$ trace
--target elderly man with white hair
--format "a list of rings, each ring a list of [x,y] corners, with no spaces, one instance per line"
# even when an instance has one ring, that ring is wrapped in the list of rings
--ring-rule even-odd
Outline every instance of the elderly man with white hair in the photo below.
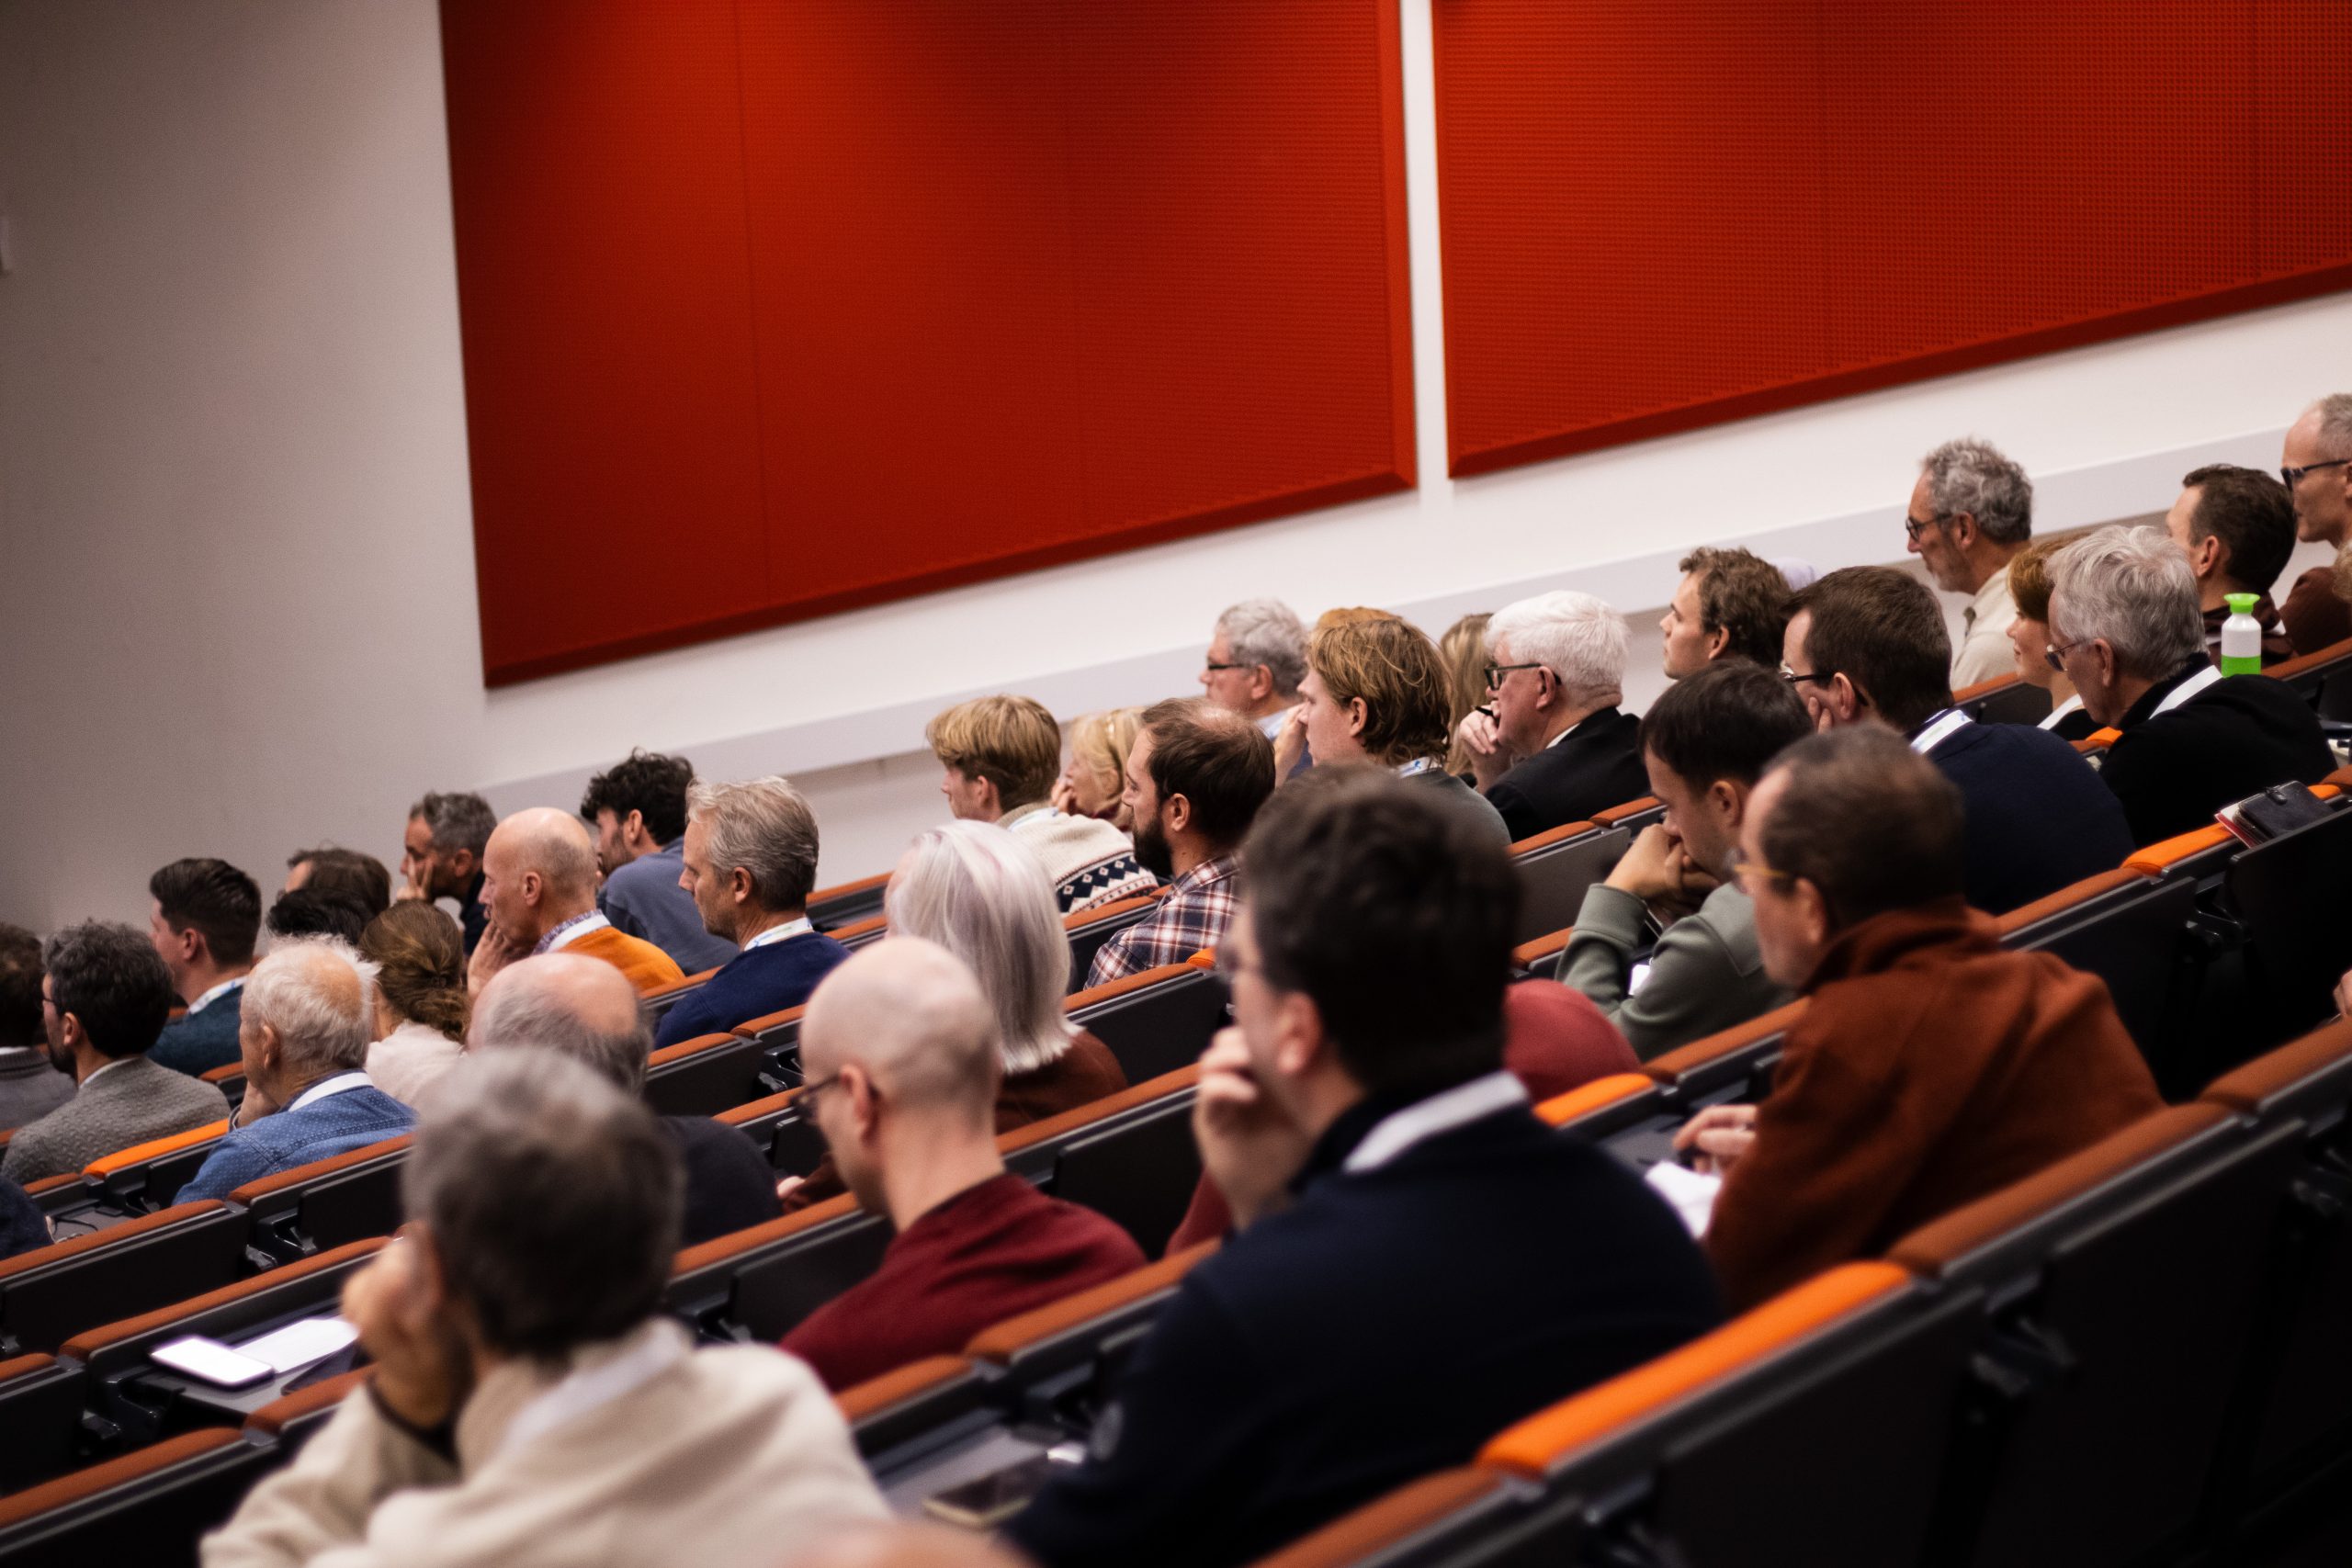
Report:
[[[413,1125],[413,1111],[375,1086],[363,1069],[373,1035],[376,967],[339,940],[320,938],[282,944],[255,964],[244,986],[239,1039],[247,1088],[232,1128],[179,1193],[182,1201],[221,1198],[248,1182],[400,1135]]]
[[[1639,718],[1619,710],[1629,636],[1622,615],[1590,594],[1562,590],[1510,604],[1488,622],[1487,705],[1464,718],[1458,731],[1470,752],[1478,786],[1501,815],[1514,842],[1645,795],[1649,788],[1638,745]]]
[[[1906,549],[1918,557],[1939,590],[1972,596],[1962,615],[1963,631],[1952,656],[1951,681],[1958,688],[2008,674],[2014,662],[2007,634],[2017,613],[2007,577],[2009,561],[2031,541],[2032,485],[2021,466],[1982,439],[1967,438],[1944,443],[1925,457],[1911,497],[1905,524]]]
[[[622,971],[641,993],[682,981],[684,973],[662,948],[621,931],[596,908],[597,867],[594,848],[585,825],[574,815],[552,808],[537,807],[518,812],[501,821],[483,849],[480,902],[489,914],[489,927],[469,960],[468,985],[477,995],[507,963],[534,954],[564,949],[607,962]]]
[[[2336,393],[2320,399],[2304,410],[2286,433],[2280,474],[2293,507],[2298,539],[2325,545],[2340,553],[2352,539],[2352,393]],[[2295,653],[2309,654],[2352,637],[2352,604],[2348,606],[2335,569],[2317,565],[2298,577],[2278,615]]]
[[[2211,824],[2219,808],[2285,782],[2317,783],[2333,769],[2334,760],[2313,711],[2290,687],[2262,675],[2222,676],[2207,657],[2196,579],[2187,558],[2162,531],[2105,527],[2052,558],[2049,660],[2072,681],[2096,721],[2122,732],[2104,756],[2100,775],[2122,804],[2135,842],[2142,845]]]

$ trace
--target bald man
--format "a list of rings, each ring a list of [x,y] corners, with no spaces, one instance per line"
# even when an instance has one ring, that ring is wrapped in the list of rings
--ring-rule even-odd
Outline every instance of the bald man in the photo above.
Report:
[[[319,938],[281,944],[258,963],[246,980],[240,1014],[240,1048],[247,1085],[232,1129],[180,1191],[179,1201],[223,1198],[244,1183],[398,1136],[413,1126],[412,1110],[374,1086],[363,1068],[373,1035],[376,967],[338,939]]]
[[[891,938],[854,955],[828,975],[809,1001],[802,1027],[803,1103],[829,1145],[834,1163],[862,1208],[887,1216],[898,1232],[875,1275],[809,1316],[783,1341],[784,1348],[808,1360],[831,1389],[842,1391],[924,1357],[959,1352],[975,1334],[995,1323],[1131,1271],[1145,1261],[1133,1238],[1102,1214],[1050,1198],[1004,1168],[993,1132],[998,1066],[995,1015],[970,972],[945,949],[913,938]]]
[[[652,1037],[636,990],[614,965],[572,953],[554,953],[513,963],[490,982],[476,1001],[468,1026],[468,1055],[508,1047],[542,1047],[574,1056],[631,1096],[641,1093]],[[781,1213],[775,1170],[752,1137],[738,1129],[704,1116],[664,1116],[661,1123],[680,1156],[685,1174],[682,1242],[693,1245],[775,1218]]]
[[[503,819],[492,832],[483,852],[480,900],[490,922],[469,964],[469,989],[478,996],[500,969],[519,958],[562,950],[604,961],[620,970],[640,994],[677,983],[684,977],[678,965],[660,948],[617,931],[595,907],[596,859],[587,829],[575,816],[548,807],[521,811]]]

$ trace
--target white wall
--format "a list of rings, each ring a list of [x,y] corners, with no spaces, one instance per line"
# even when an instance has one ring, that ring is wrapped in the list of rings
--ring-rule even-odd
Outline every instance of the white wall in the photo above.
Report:
[[[0,730],[10,832],[0,838],[0,917],[42,927],[87,914],[137,915],[152,867],[182,853],[221,853],[268,879],[295,843],[328,837],[391,856],[407,801],[426,787],[486,785],[503,808],[533,798],[571,805],[586,773],[637,743],[684,751],[714,776],[777,768],[810,788],[827,831],[826,880],[880,870],[936,807],[920,724],[949,698],[984,689],[1032,690],[1061,712],[1185,688],[1214,612],[1244,593],[1280,593],[1309,615],[1334,603],[1391,604],[1434,625],[1533,586],[1586,585],[1646,619],[1670,589],[1673,558],[1695,543],[1741,539],[1829,566],[1891,558],[1917,456],[1946,436],[1973,431],[2003,444],[2037,475],[2042,522],[2055,527],[2163,508],[2184,468],[2216,456],[2275,465],[2279,430],[2352,361],[2352,297],[2341,296],[1454,484],[1445,471],[1428,0],[1403,0],[1422,487],[1420,491],[488,693],[480,681],[446,151],[434,0],[0,0],[0,209],[9,220],[15,270],[0,279]]]

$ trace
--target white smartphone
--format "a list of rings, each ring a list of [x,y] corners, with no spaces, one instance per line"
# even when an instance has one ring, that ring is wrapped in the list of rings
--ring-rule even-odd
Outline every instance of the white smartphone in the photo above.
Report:
[[[275,1375],[271,1364],[245,1354],[214,1338],[191,1335],[155,1347],[150,1357],[157,1364],[226,1390],[246,1389]]]

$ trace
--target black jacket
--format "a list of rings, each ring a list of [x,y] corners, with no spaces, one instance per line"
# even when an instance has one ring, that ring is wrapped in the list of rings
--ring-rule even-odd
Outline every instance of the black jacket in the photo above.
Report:
[[[741,1130],[706,1116],[666,1116],[660,1119],[680,1155],[684,1175],[682,1245],[690,1246],[779,1217],[783,1210],[775,1190],[778,1176],[753,1141]]]
[[[2175,677],[2152,688],[2127,712],[2119,726],[2123,734],[2106,752],[2100,775],[2123,807],[2135,844],[2143,845],[2213,824],[2218,808],[2284,782],[2318,783],[2335,767],[2314,711],[2282,682],[2259,674],[2223,678],[2166,714],[2154,710],[2179,682],[2211,667],[2201,653]]]
[[[1484,1442],[1518,1419],[1679,1345],[1718,1322],[1713,1280],[1679,1220],[1626,1168],[1585,1141],[1549,1129],[1521,1103],[1428,1137],[1371,1170],[1343,1172],[1342,1161],[1397,1102],[1354,1107],[1317,1144],[1288,1209],[1258,1220],[1190,1272],[1117,1382],[1084,1465],[1057,1477],[1008,1529],[1013,1542],[1047,1568],[1103,1563],[1207,1568],[1250,1562],[1415,1477],[1470,1461]]]
[[[1647,795],[1650,787],[1639,748],[1639,718],[1610,706],[1589,716],[1552,746],[1515,765],[1488,789],[1486,796],[1500,812],[1514,842]]]
[[[1970,723],[1961,726],[1935,746],[1928,758],[1962,794],[1965,814],[1965,894],[1968,904],[1990,914],[2007,912],[2082,879],[2118,868],[2135,846],[2122,809],[2080,753],[2052,733],[2027,726]]]

